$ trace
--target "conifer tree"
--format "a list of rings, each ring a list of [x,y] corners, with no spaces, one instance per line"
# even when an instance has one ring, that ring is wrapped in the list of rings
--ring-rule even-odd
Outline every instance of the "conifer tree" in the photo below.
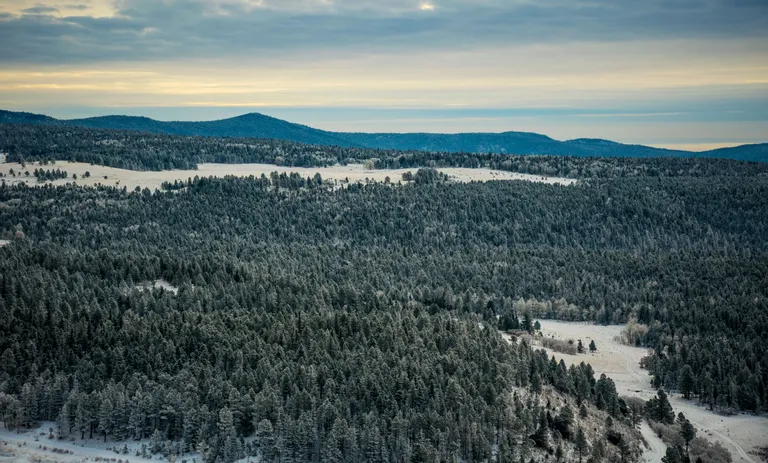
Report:
[[[692,369],[689,365],[684,365],[680,372],[680,376],[678,382],[680,392],[686,399],[690,399],[694,389],[695,385],[695,380]]]
[[[574,444],[579,457],[579,463],[582,463],[582,457],[589,451],[588,442],[586,436],[582,428],[580,427],[577,432]]]
[[[112,431],[113,425],[113,416],[114,410],[113,405],[110,399],[107,398],[102,401],[99,409],[98,420],[98,432],[103,433],[104,438],[104,442],[106,442],[108,434]]]
[[[57,433],[60,438],[64,438],[68,436],[71,429],[70,420],[70,409],[69,403],[65,403],[62,408],[58,415],[56,422],[57,428]]]

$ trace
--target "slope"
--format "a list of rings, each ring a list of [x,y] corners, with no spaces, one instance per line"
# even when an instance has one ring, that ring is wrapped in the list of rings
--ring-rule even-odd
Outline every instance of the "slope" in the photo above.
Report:
[[[540,134],[524,132],[442,134],[438,133],[357,133],[325,131],[256,113],[251,113],[227,119],[196,122],[177,121],[163,122],[144,117],[128,116],[105,116],[81,119],[61,120],[41,115],[0,110],[0,123],[65,125],[109,129],[118,129],[157,133],[213,137],[274,138],[316,145],[442,152],[520,154],[525,155],[538,154],[603,157],[707,157],[768,162],[768,144],[757,144],[700,152],[661,149],[647,146],[623,144],[607,140],[581,138],[562,142]]]

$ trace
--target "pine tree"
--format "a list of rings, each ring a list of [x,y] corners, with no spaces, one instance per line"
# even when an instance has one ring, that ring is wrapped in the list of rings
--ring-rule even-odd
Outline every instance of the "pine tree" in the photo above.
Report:
[[[38,415],[39,411],[38,406],[38,397],[36,389],[31,383],[26,383],[22,386],[20,405],[21,424],[29,428],[37,425]]]
[[[186,452],[194,448],[195,444],[197,441],[197,435],[200,425],[199,415],[196,406],[189,402],[185,402],[183,414],[182,436],[183,444],[183,451]]]
[[[531,376],[531,391],[535,393],[540,393],[542,389],[541,382],[541,378],[538,372],[534,371]]]
[[[256,427],[256,441],[261,453],[266,461],[271,461],[276,455],[274,430],[270,421],[266,419],[259,421]]]
[[[661,459],[663,463],[683,463],[683,458],[681,453],[681,449],[673,446],[669,446],[666,450],[665,456]]]
[[[376,423],[376,420],[372,413],[370,413],[364,417],[364,425],[362,435],[362,450],[364,458],[371,463],[380,463],[383,461],[381,453],[382,445],[381,433]]]
[[[630,448],[627,440],[622,435],[617,445],[622,463],[628,462],[631,454],[631,448]]]
[[[128,430],[133,439],[139,440],[144,437],[143,433],[145,418],[146,417],[143,409],[140,405],[138,400],[134,399],[128,420]]]
[[[153,454],[160,453],[164,451],[166,438],[159,429],[155,429],[150,439],[150,444],[149,451]]]
[[[686,454],[688,454],[688,450],[690,442],[696,437],[696,429],[685,416],[681,412],[678,418],[680,425],[680,434],[685,442],[685,446]]]
[[[533,334],[534,327],[533,324],[531,315],[529,311],[525,311],[523,315],[523,317],[522,328],[532,334]]]
[[[80,438],[84,439],[86,430],[89,425],[89,418],[87,408],[87,396],[84,394],[79,394],[77,399],[77,403],[75,415],[75,429],[80,432]]]
[[[218,424],[219,447],[221,455],[224,461],[228,463],[239,459],[242,451],[234,426],[233,419],[233,415],[230,409],[226,407],[220,410]]]
[[[343,437],[346,432],[346,423],[341,418],[337,418],[334,422],[332,427],[323,444],[324,447],[322,452],[323,454],[322,461],[326,461],[332,463],[342,463],[344,455],[341,448]]]
[[[663,390],[659,390],[657,395],[659,402],[659,421],[668,424],[672,424],[675,418],[673,409],[668,399],[666,394]]]
[[[546,413],[542,410],[540,414],[539,413],[538,425],[534,433],[530,437],[534,443],[537,447],[547,449],[549,442],[549,434],[548,425],[546,417]]]
[[[5,372],[12,376],[15,374],[17,365],[16,358],[13,352],[10,348],[6,348],[3,353],[0,357],[0,372]]]
[[[98,422],[98,432],[103,433],[104,437],[104,442],[106,442],[108,433],[112,433],[113,423],[113,418],[114,408],[111,399],[107,398],[102,401],[99,411]]]
[[[597,349],[597,347],[594,340],[591,340],[590,344],[589,345],[589,350],[594,353]]]
[[[56,421],[57,427],[57,431],[59,438],[64,438],[68,436],[71,428],[70,423],[70,405],[66,401],[58,416]]]
[[[656,397],[651,398],[646,404],[646,413],[649,418],[656,421],[667,424],[671,424],[674,423],[675,416],[666,394],[663,390],[659,389]]]
[[[579,456],[579,463],[581,463],[583,455],[588,452],[588,444],[586,436],[582,428],[579,428],[577,432],[576,437],[574,444],[576,449]]]
[[[570,429],[573,419],[573,412],[571,408],[567,404],[563,406],[559,414],[555,418],[553,424],[554,424],[554,428],[558,430],[564,439],[569,439],[571,435],[571,429]]]
[[[686,399],[690,399],[695,386],[695,380],[692,369],[689,365],[684,365],[680,373],[678,384],[679,389],[681,393]]]

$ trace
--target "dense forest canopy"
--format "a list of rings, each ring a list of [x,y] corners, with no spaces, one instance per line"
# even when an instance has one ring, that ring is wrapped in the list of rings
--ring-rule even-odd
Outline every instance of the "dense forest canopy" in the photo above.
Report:
[[[278,191],[260,179],[199,179],[175,194],[134,193],[108,188],[3,186],[0,190],[0,231],[13,243],[0,249],[1,390],[35,410],[16,409],[16,420],[61,419],[75,432],[100,431],[97,409],[146,403],[146,415],[113,417],[102,432],[119,437],[152,435],[156,430],[189,446],[202,442],[218,456],[241,451],[232,439],[261,431],[282,440],[295,432],[355,434],[354,451],[337,435],[335,448],[310,450],[308,442],[328,442],[327,434],[283,443],[279,451],[324,457],[324,452],[357,452],[371,444],[362,438],[369,433],[387,459],[417,450],[446,456],[455,446],[463,457],[485,455],[498,443],[529,429],[524,422],[499,425],[508,388],[535,382],[558,384],[565,392],[576,393],[578,371],[566,381],[527,348],[509,349],[494,331],[477,327],[476,316],[490,327],[526,312],[539,316],[619,323],[634,317],[652,326],[644,341],[660,354],[651,364],[657,383],[675,389],[683,366],[688,365],[696,378],[694,395],[723,406],[757,411],[768,403],[763,357],[768,337],[767,181],[763,177],[607,179],[569,187],[520,182],[495,182],[470,184],[354,185],[334,191],[318,186]],[[131,289],[139,282],[166,279],[181,289],[177,295],[164,291],[142,292]],[[463,394],[469,400],[453,401],[442,394]],[[462,403],[460,410],[446,409],[446,403]],[[595,386],[583,395],[595,401]],[[477,423],[476,432],[462,427]]]
[[[0,248],[0,415],[7,426],[30,427],[40,420],[56,420],[61,433],[79,436],[95,434],[111,440],[151,437],[156,444],[171,440],[177,451],[196,449],[209,461],[231,461],[249,452],[284,461],[438,461],[518,458],[534,447],[551,451],[561,442],[577,443],[567,425],[569,412],[515,399],[514,389],[552,387],[578,402],[590,403],[624,423],[630,413],[609,378],[597,378],[589,366],[568,369],[523,343],[510,348],[494,328],[517,328],[534,317],[619,323],[635,320],[650,327],[636,342],[655,349],[647,364],[656,384],[721,409],[764,411],[768,403],[768,376],[763,360],[768,348],[768,181],[764,165],[714,160],[633,160],[454,155],[318,148],[281,141],[208,139],[83,129],[0,126],[4,146],[14,160],[68,159],[147,169],[189,166],[199,162],[274,162],[277,151],[286,164],[315,165],[375,158],[377,166],[440,165],[465,162],[583,178],[572,187],[519,181],[453,184],[428,169],[416,174],[421,180],[408,185],[355,184],[329,189],[317,175],[308,182],[288,176],[208,179],[166,185],[173,193],[65,186],[0,185],[0,238],[11,243]],[[139,289],[161,279],[180,288],[176,291]],[[610,450],[632,456],[614,434]]]

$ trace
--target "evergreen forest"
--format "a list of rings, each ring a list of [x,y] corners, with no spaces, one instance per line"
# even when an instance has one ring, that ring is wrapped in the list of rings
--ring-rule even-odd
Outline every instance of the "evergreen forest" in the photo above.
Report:
[[[581,179],[571,187],[510,180],[459,185],[425,168],[408,184],[351,184],[329,189],[320,178],[195,178],[184,184],[167,185],[168,192],[101,187],[0,185],[0,238],[10,242],[0,248],[0,417],[6,427],[28,428],[42,421],[56,421],[59,434],[116,441],[151,438],[154,446],[172,442],[170,454],[198,450],[205,460],[230,462],[257,453],[267,461],[298,462],[510,461],[530,454],[531,448],[554,453],[562,442],[580,450],[584,436],[570,424],[582,405],[597,408],[617,422],[632,423],[632,412],[611,381],[585,365],[568,368],[522,342],[510,345],[499,330],[530,330],[533,317],[615,324],[639,322],[649,330],[634,341],[653,350],[646,362],[656,387],[680,392],[715,409],[762,413],[768,408],[768,164],[707,159],[630,159],[425,153],[311,146],[272,140],[199,138],[65,127],[0,125],[0,140],[12,161],[73,160],[133,169],[193,168],[199,162],[267,162],[306,166],[374,160],[376,167],[432,166],[480,166]],[[517,391],[538,392],[551,389],[572,400],[573,409],[549,407],[518,395]],[[607,445],[626,462],[637,457],[612,430]],[[147,288],[146,283],[163,280],[179,289]],[[612,461],[607,453],[591,452],[591,461]]]

